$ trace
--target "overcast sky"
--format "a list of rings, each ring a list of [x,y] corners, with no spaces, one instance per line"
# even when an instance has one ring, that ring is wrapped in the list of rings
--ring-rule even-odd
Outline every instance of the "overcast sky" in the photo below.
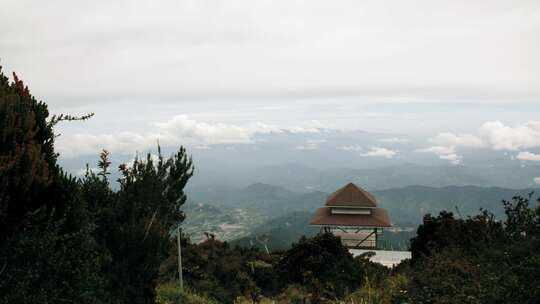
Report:
[[[201,141],[218,142],[248,137],[253,133],[271,128],[308,128],[312,127],[357,128],[394,133],[412,133],[434,138],[440,133],[448,132],[481,135],[485,123],[499,121],[503,126],[518,128],[538,119],[540,110],[540,1],[536,0],[368,1],[262,1],[248,0],[226,1],[71,1],[7,1],[2,2],[0,13],[0,57],[5,72],[15,71],[29,84],[33,94],[49,103],[52,113],[96,111],[96,118],[83,126],[69,126],[63,140],[84,136],[131,134],[130,141],[166,133],[182,143],[186,134],[205,137]],[[167,128],[166,123],[176,124],[181,130]]]

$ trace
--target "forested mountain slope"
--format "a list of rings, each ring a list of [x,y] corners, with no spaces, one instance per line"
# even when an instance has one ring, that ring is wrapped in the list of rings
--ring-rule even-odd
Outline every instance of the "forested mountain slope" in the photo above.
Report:
[[[217,186],[193,189],[189,193],[190,202],[186,203],[185,207],[187,218],[184,229],[194,237],[195,241],[202,240],[204,232],[214,233],[219,239],[228,240],[249,236],[264,235],[279,247],[289,244],[303,234],[310,235],[318,230],[308,225],[313,212],[324,204],[328,193],[318,191],[306,193],[296,192],[277,186],[258,183],[244,188]],[[451,210],[458,216],[464,217],[478,213],[481,208],[491,210],[498,218],[503,216],[501,199],[509,200],[515,195],[526,195],[534,189],[517,190],[492,187],[488,188],[472,186],[453,186],[438,188],[422,186],[411,186],[371,192],[377,197],[380,206],[388,209],[394,226],[413,228],[421,222],[426,213],[437,214],[443,210]]]

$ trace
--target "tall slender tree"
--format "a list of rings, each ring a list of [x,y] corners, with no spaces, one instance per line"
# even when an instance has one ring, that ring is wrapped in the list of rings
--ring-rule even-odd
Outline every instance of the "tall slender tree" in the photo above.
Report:
[[[93,205],[93,213],[98,215],[99,225],[97,231],[98,238],[105,250],[109,251],[111,260],[105,270],[109,280],[109,292],[116,303],[153,303],[161,263],[167,258],[173,229],[185,218],[180,208],[187,198],[183,190],[193,172],[192,161],[182,146],[176,154],[165,160],[158,146],[158,157],[155,161],[149,153],[145,159],[136,158],[130,165],[125,164],[120,166],[121,177],[118,181],[121,188],[115,192],[109,189],[108,178],[109,166],[108,153],[104,150],[98,164],[101,170],[98,174],[89,172],[82,183],[83,195]]]

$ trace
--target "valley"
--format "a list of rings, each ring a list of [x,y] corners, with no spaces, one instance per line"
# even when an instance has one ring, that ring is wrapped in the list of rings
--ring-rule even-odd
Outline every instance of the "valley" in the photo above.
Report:
[[[318,228],[309,226],[309,222],[315,210],[323,205],[328,193],[320,191],[308,192],[295,192],[283,187],[260,183],[256,183],[243,188],[228,187],[223,185],[192,188],[188,193],[189,201],[182,207],[187,216],[182,226],[184,232],[191,236],[192,242],[201,242],[212,235],[219,240],[228,241],[234,245],[259,247],[263,249],[265,244],[272,250],[283,250],[288,248],[303,235],[312,236],[318,232]],[[491,210],[498,219],[504,216],[501,199],[509,200],[516,195],[526,195],[535,189],[511,189],[491,187],[463,186],[434,187],[418,186],[410,186],[399,188],[372,191],[382,208],[388,208],[394,228],[386,230],[382,237],[381,246],[388,249],[407,250],[408,241],[412,237],[425,214],[437,214],[443,210],[451,210],[459,217],[465,217],[477,214],[480,209]]]

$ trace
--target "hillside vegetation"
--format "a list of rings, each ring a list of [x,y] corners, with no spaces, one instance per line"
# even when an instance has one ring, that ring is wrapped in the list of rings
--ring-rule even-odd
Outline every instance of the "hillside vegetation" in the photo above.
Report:
[[[462,166],[448,165],[402,164],[388,165],[382,164],[374,168],[353,168],[359,162],[358,157],[349,161],[350,166],[339,166],[327,168],[314,168],[296,163],[291,163],[286,158],[283,164],[268,165],[264,166],[257,165],[251,168],[243,168],[245,165],[242,158],[233,164],[229,164],[229,158],[238,156],[224,153],[221,157],[228,157],[218,164],[223,169],[207,168],[206,164],[201,164],[199,175],[194,177],[193,182],[189,188],[205,188],[211,185],[227,185],[231,187],[242,188],[256,182],[283,187],[291,191],[300,192],[309,192],[315,189],[327,192],[331,192],[349,182],[353,182],[370,190],[380,190],[392,188],[420,185],[428,187],[464,186],[490,187],[495,186],[502,188],[520,189],[526,185],[535,186],[532,179],[537,176],[540,169],[540,165],[530,164],[522,168],[518,162],[507,164],[507,159],[491,160],[493,164],[476,165],[483,161],[480,156],[474,161]],[[317,162],[328,165],[328,155],[333,155],[335,150],[335,146],[332,151],[320,151],[322,159]],[[310,155],[318,151],[312,151],[308,153],[302,152],[300,156]],[[247,152],[242,155],[256,154]],[[370,158],[369,162],[375,161]]]
[[[226,243],[211,238],[199,244],[192,244],[185,240],[186,279],[196,292],[218,300],[223,303],[461,303],[537,303],[540,293],[540,253],[540,200],[518,196],[502,203],[507,219],[500,221],[487,211],[465,218],[457,218],[450,212],[442,212],[437,216],[426,215],[411,242],[412,259],[404,262],[392,269],[368,261],[369,254],[355,258],[342,245],[339,239],[330,234],[318,234],[310,238],[302,238],[285,251],[267,253],[258,249],[233,247]],[[176,263],[175,252],[171,252],[169,260],[162,266],[162,281],[167,282],[175,279]]]
[[[319,191],[306,193],[294,192],[278,186],[257,183],[245,188],[234,188],[223,186],[216,186],[190,190],[188,194],[190,199],[183,208],[188,216],[183,226],[194,242],[205,240],[205,232],[211,233],[221,240],[231,241],[233,245],[254,246],[263,249],[265,243],[270,250],[282,250],[290,248],[291,244],[303,235],[312,236],[318,232],[318,228],[308,226],[315,209],[323,206],[329,193]],[[504,209],[500,203],[500,199],[510,199],[515,195],[526,195],[534,189],[515,190],[491,187],[487,188],[472,186],[452,186],[439,188],[420,186],[410,186],[408,187],[374,191],[381,207],[388,209],[393,223],[398,229],[394,231],[385,231],[380,245],[384,248],[406,250],[410,239],[414,234],[414,229],[421,223],[424,214],[437,214],[442,211],[451,210],[461,217],[476,215],[480,209],[490,210],[499,219],[504,218]]]
[[[509,199],[516,194],[525,195],[535,190],[531,188],[523,189],[511,189],[492,187],[462,186],[432,187],[420,186],[410,186],[406,187],[371,191],[377,199],[380,207],[388,209],[391,215],[394,224],[401,225],[411,224],[416,225],[422,221],[423,215],[437,213],[443,210],[457,210],[463,216],[473,215],[481,208],[492,210],[495,215],[501,218],[504,214],[504,210],[497,202],[503,199]],[[296,211],[314,212],[316,208],[323,206],[329,193],[317,191],[305,193],[291,191],[279,186],[258,183],[244,188],[237,188],[222,186],[192,188],[187,192],[194,204],[202,203],[216,206],[219,210],[236,209],[252,209],[271,218],[289,214]],[[190,206],[191,202],[187,203],[186,207]]]

